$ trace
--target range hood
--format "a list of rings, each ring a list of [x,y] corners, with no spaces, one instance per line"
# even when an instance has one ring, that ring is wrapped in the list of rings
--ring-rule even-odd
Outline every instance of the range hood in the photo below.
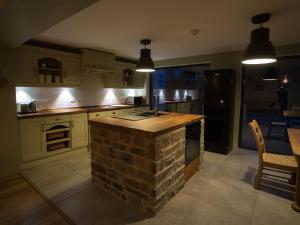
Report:
[[[115,72],[115,55],[111,53],[104,52],[88,49],[81,49],[82,57],[82,72],[84,73],[91,74],[89,73],[98,74],[114,74]]]

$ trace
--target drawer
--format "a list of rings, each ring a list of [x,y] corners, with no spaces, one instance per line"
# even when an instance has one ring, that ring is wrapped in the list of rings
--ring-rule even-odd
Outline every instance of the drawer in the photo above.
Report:
[[[45,123],[52,123],[63,122],[72,120],[70,118],[70,114],[66,115],[62,115],[56,116],[46,117],[45,119]]]
[[[119,114],[122,115],[126,115],[136,113],[136,110],[134,108],[130,108],[128,109],[123,109],[119,110]]]
[[[110,116],[119,115],[119,110],[112,110],[114,111],[109,111],[97,112],[89,113],[89,119],[93,119],[99,117],[106,117]]]
[[[134,108],[135,112],[143,112],[150,111],[150,107],[148,106],[144,107],[140,107]]]

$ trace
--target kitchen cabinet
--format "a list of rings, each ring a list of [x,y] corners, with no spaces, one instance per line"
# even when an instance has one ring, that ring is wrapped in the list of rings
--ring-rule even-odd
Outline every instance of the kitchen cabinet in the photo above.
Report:
[[[38,162],[45,160],[49,160],[49,157],[73,150],[75,149],[87,147],[88,143],[88,128],[87,113],[80,113],[78,114],[74,114],[56,115],[37,118],[20,119],[19,122],[20,147],[21,153],[21,167],[26,168],[30,167]]]
[[[45,156],[45,152],[43,150],[43,145],[44,141],[42,140],[42,136],[44,119],[42,118],[35,118],[31,119],[23,119],[19,121],[20,136],[21,156],[23,162],[25,162],[35,160],[41,158]]]
[[[39,79],[38,80],[38,75],[36,70],[35,61],[36,54],[32,51],[27,51],[22,49],[18,49],[13,52],[17,68],[16,69],[17,74],[16,75],[16,79],[17,83],[32,84],[37,83]]]
[[[99,70],[97,71],[102,71],[103,73],[108,72],[111,74],[114,72],[115,55],[111,53],[104,52],[88,49],[81,49],[82,57],[82,67],[84,74],[88,70],[92,68],[95,68]]]
[[[80,78],[81,72],[80,68],[81,62],[81,58],[79,54],[65,52],[61,51],[53,50],[30,46],[22,46],[14,51],[16,62],[17,67],[16,82],[17,86],[76,86],[80,85]]]
[[[177,104],[175,103],[168,103],[167,105],[166,103],[165,110],[165,111],[170,112],[177,112]]]
[[[72,149],[74,149],[86,146],[88,145],[88,126],[87,115],[86,113],[82,113],[80,114],[71,114],[71,126],[72,144]]]
[[[119,110],[108,110],[110,111],[95,112],[89,113],[89,119],[94,119],[100,117],[105,117],[110,116],[119,115]]]
[[[69,57],[71,56],[67,57],[64,57],[62,61],[63,69],[63,84],[75,85],[79,85],[80,83],[80,73],[81,69],[80,64],[80,57],[78,56]]]
[[[135,71],[136,66],[135,64],[118,61],[116,61],[114,67],[115,73],[116,74],[107,76],[103,76],[104,86],[106,88],[144,88],[145,81],[145,77],[144,73],[140,73]]]
[[[182,102],[183,103],[177,103],[177,112],[180,113],[186,113],[187,109],[186,111],[186,103]]]

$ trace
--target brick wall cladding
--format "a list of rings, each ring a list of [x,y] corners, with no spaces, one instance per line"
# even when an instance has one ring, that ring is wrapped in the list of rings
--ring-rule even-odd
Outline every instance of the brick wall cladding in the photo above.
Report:
[[[151,137],[133,130],[129,130],[101,125],[91,125],[91,145],[92,167],[92,179],[95,185],[102,188],[130,204],[142,209],[152,215],[156,214],[165,204],[168,200],[178,192],[184,185],[185,149],[185,127],[178,129],[156,137]]]

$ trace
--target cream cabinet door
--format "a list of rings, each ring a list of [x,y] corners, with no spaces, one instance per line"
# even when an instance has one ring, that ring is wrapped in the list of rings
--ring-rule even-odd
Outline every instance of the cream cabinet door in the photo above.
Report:
[[[19,49],[18,49],[14,51],[15,56],[15,60],[17,68],[16,81],[17,84],[24,84],[22,83],[30,84],[34,84],[38,82],[39,81],[39,77],[37,73],[37,65],[36,61],[37,55],[35,52],[27,50]]]
[[[89,119],[94,119],[98,118],[103,117],[115,116],[120,114],[120,110],[108,110],[110,111],[95,112],[89,113]]]
[[[63,67],[63,82],[64,84],[73,85],[79,85],[80,83],[80,73],[81,75],[80,66],[81,62],[80,61],[80,57],[76,57],[66,56],[68,57],[64,57],[62,61]]]
[[[44,157],[45,156],[45,152],[43,151],[43,147],[42,130],[42,126],[44,122],[44,118],[34,118],[32,119],[23,119],[19,121],[20,131],[20,140],[22,161],[24,162],[33,160]]]
[[[136,113],[136,112],[134,108],[131,108],[127,109],[120,109],[119,111],[119,115],[127,115]]]
[[[88,127],[87,114],[85,113],[81,113],[83,114],[71,114],[71,126],[72,144],[72,149],[74,149],[86,146],[88,145]]]
[[[185,103],[177,103],[177,112],[180,113],[186,113],[186,110]]]

